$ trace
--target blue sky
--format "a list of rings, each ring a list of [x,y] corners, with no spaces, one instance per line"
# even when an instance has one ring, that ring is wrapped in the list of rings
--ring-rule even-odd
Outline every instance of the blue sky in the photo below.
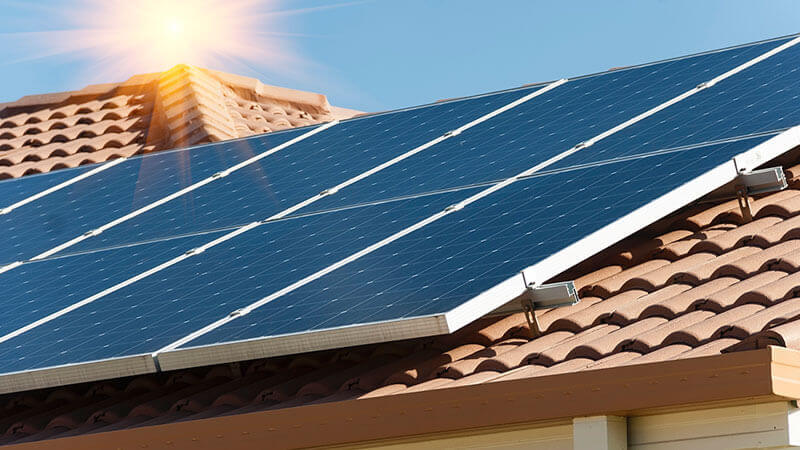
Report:
[[[279,70],[269,61],[234,61],[210,67],[258,78],[266,83],[327,94],[332,104],[369,111],[384,110],[582,74],[799,32],[800,0],[619,0],[606,2],[594,0],[549,1],[521,0],[377,0],[351,3],[337,8],[313,8],[332,4],[324,1],[281,1],[271,9],[311,11],[282,15],[270,25],[304,62],[290,71]],[[78,89],[89,83],[121,81],[134,73],[116,74],[113,79],[95,67],[115,64],[115,58],[79,51],[36,58],[26,57],[50,52],[41,34],[25,34],[68,29],[75,26],[63,18],[63,11],[80,15],[87,1],[49,0],[38,1],[0,0],[0,102],[14,100],[24,95]]]

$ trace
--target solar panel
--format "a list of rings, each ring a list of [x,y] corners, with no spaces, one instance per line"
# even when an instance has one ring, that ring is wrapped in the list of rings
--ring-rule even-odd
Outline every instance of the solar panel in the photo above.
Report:
[[[179,150],[157,153],[118,162],[110,168],[62,189],[0,217],[0,228],[6,231],[5,239],[0,242],[0,265],[31,258],[66,241],[113,220],[124,214],[153,202],[180,189],[253,156],[257,152],[265,151],[307,131],[306,128],[269,134],[257,140],[249,139],[217,145],[199,147],[191,151]],[[54,172],[53,176],[60,177],[59,172]],[[26,184],[24,177],[19,183]]]
[[[707,80],[788,41],[783,39],[580,78],[462,133],[455,138],[437,144],[435,151],[420,152],[412,161],[387,168],[386,174],[317,203],[313,210],[501,179],[527,168],[532,157],[545,159],[563,151],[564,147],[590,137],[671,98]],[[203,186],[180,199],[128,220],[96,237],[70,246],[74,252],[173,235],[235,226],[266,217],[439,136],[541,87],[531,87],[347,121],[312,138],[291,145],[291,151],[278,153],[246,167],[223,180]],[[29,258],[111,221],[141,205],[118,204],[121,197],[117,192],[104,194],[104,186],[117,178],[119,170],[134,171],[126,165],[95,179],[96,187],[88,197],[65,199],[72,191],[62,193],[33,210],[6,220],[12,235],[10,241],[21,243],[37,237],[35,244],[16,247],[8,251],[0,246],[0,254],[12,255],[16,260]],[[78,205],[74,215],[82,219],[67,222],[54,230],[31,226],[48,220],[41,215],[57,215]],[[152,201],[176,188],[141,183],[140,189],[148,190],[136,198]],[[178,173],[176,161],[154,161],[163,172],[167,182]],[[299,135],[298,130],[276,136],[258,148],[265,149]],[[252,156],[252,139],[229,144],[241,150],[234,154]],[[224,169],[224,164],[216,164],[191,183]],[[516,142],[537,142],[534,150]],[[117,203],[106,205],[104,201],[117,199]],[[114,185],[133,189],[114,180]],[[504,146],[486,152],[499,143]],[[230,166],[242,159],[229,161]],[[404,182],[413,174],[412,182]]]
[[[240,225],[248,221],[262,219],[361,173],[383,162],[537,90],[540,86],[532,87],[354,119],[291,145],[291,151],[277,152],[244,167],[232,174],[194,190],[174,201],[130,219],[99,237],[68,246],[75,252],[136,241]],[[262,137],[215,145],[206,157],[195,157],[193,152],[180,151],[168,156],[159,153],[127,162],[92,179],[95,188],[87,194],[78,190],[91,188],[85,185],[53,195],[37,205],[5,219],[13,242],[25,242],[36,238],[38,243],[6,249],[0,246],[0,254],[26,259],[99,227],[183,187],[222,171],[260,152],[298,137],[308,130],[293,130]],[[43,215],[65,214],[74,207],[76,219],[54,232],[34,226],[43,220]],[[189,167],[192,178],[181,185],[179,176],[186,157],[201,159]],[[140,174],[160,180],[155,185],[139,179]],[[220,162],[217,151],[229,159]],[[129,182],[118,180],[128,176]],[[114,190],[103,186],[114,185]]]
[[[795,130],[775,133],[797,123],[796,109],[767,99],[790,92],[793,72],[771,64],[769,71],[789,72],[788,78],[747,85],[768,75],[761,67],[767,62],[791,63],[793,41],[787,38],[555,83],[536,97],[527,98],[542,85],[352,120],[334,125],[238,171],[192,190],[173,203],[167,202],[38,261],[21,264],[0,277],[14,277],[15,305],[30,303],[36,312],[25,310],[0,333],[1,391],[172,368],[450,332],[494,309],[526,289],[521,278],[541,282],[664,215],[736,178],[738,167],[754,168],[799,143]],[[11,212],[43,206],[128,164],[139,176],[142,162],[156,155],[124,162]],[[758,125],[737,128],[730,109],[753,103],[764,109]],[[147,197],[150,203],[230,166],[220,164],[185,183],[170,181]],[[688,140],[672,129],[705,120],[724,120],[715,133],[695,132]],[[128,207],[68,229],[76,235],[120,217]],[[88,278],[81,267],[115,266],[102,280]],[[325,196],[316,193],[350,180],[359,180]],[[82,213],[101,210],[102,191]],[[54,234],[40,231],[19,236],[30,241]],[[67,297],[46,280],[62,278]],[[132,188],[129,174],[114,189]],[[657,140],[641,130],[661,130]],[[16,225],[36,216],[28,211]],[[231,150],[222,143],[204,148]],[[259,182],[273,194],[267,201]],[[174,161],[166,160],[164,167],[181,167]],[[486,120],[464,127],[479,116]]]
[[[80,166],[75,168],[62,169],[48,174],[38,174],[28,175],[23,178],[10,179],[0,182],[0,211],[7,214],[18,207],[23,206],[19,203],[24,202],[34,195],[56,187],[61,184],[79,176],[84,175],[93,168],[89,166]]]
[[[521,180],[390,244],[293,291],[279,296],[244,315],[235,318],[183,345],[192,350],[160,353],[159,360],[164,369],[191,365],[197,353],[209,358],[205,347],[228,343],[223,349],[214,349],[212,354],[222,353],[223,360],[240,353],[276,354],[285,349],[273,345],[289,336],[328,330],[345,331],[358,325],[364,332],[381,333],[408,320],[429,319],[429,327],[442,326],[439,332],[451,332],[458,328],[458,308],[477,309],[473,319],[488,313],[522,292],[526,284],[518,281],[515,296],[499,296],[470,305],[470,301],[524,269],[532,261],[541,261],[607,225],[721,165],[727,168],[727,182],[737,175],[730,158],[768,140],[767,135],[730,142],[638,157],[633,159],[550,173]]]

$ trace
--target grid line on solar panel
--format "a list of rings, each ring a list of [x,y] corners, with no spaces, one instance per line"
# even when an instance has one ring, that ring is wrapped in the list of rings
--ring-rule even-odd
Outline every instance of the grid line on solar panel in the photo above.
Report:
[[[15,337],[6,344],[16,346],[32,334],[56,332],[62,334],[49,341],[40,341],[51,349],[69,340],[72,333],[96,330],[97,336],[87,337],[87,344],[96,346],[94,352],[119,351],[126,349],[131,339],[121,339],[132,332],[143,349],[148,345],[154,346],[150,338],[166,339],[163,346],[216,318],[250,302],[253,292],[280,288],[300,276],[339,260],[350,252],[351,245],[366,245],[379,239],[392,231],[401,229],[468,195],[472,190],[459,191],[345,211],[276,222],[196,255],[191,263],[167,268],[161,276],[141,281],[107,297],[83,306]],[[33,298],[40,309],[49,307],[47,286],[32,286],[37,290],[28,296],[19,295],[10,301],[21,304]],[[26,364],[33,357],[29,355],[17,362],[3,365],[7,370],[14,364]],[[82,258],[68,257],[80,262],[98,260],[100,256]],[[47,277],[42,271],[29,270],[31,277]],[[51,356],[64,359],[62,348]],[[32,264],[59,263],[63,261],[49,260]],[[197,296],[205,297],[208,301],[196,302]],[[103,359],[105,354],[94,353],[98,359]],[[80,286],[70,292],[82,292]],[[153,288],[161,292],[154,296]],[[68,352],[70,358],[78,353]],[[0,318],[6,313],[0,309]]]
[[[701,91],[710,89],[719,75],[733,76],[730,69],[735,68],[745,74],[751,64],[787,42],[778,41],[732,51],[720,52],[698,59],[687,58],[667,65],[652,65],[645,69],[633,69],[574,80],[538,101],[521,106],[518,110],[468,131],[457,139],[444,142],[431,151],[414,157],[360,186],[314,205],[312,209],[324,209],[347,203],[361,203],[384,197],[406,195],[415,192],[506,178],[530,166],[533,160],[544,160],[574,146],[592,147],[592,143],[618,133],[621,128],[647,118],[633,117],[643,113],[653,115],[659,112],[648,108],[660,104],[664,112],[675,108],[667,100],[680,104],[687,100],[678,96],[683,93],[691,97]]]
[[[253,190],[254,184],[250,177],[263,179],[256,186],[268,183],[265,187],[273,196],[279,194],[274,180],[282,175],[292,174],[289,180],[282,180],[297,186],[298,193],[292,201],[298,201],[324,189],[313,183],[331,183],[323,187],[332,194],[331,185],[340,183],[354,176],[353,183],[361,179],[358,175],[368,176],[375,172],[375,156],[357,155],[356,148],[363,143],[354,140],[368,141],[377,139],[385,142],[397,138],[402,141],[394,145],[400,154],[409,147],[420,144],[417,148],[410,151],[404,156],[394,158],[389,165],[421,151],[442,140],[450,138],[469,128],[563,84],[564,79],[553,83],[493,94],[478,96],[454,102],[440,103],[431,105],[426,108],[411,108],[390,113],[380,114],[350,120],[332,134],[328,133],[328,141],[342,138],[342,134],[349,135],[339,144],[353,156],[362,156],[358,164],[348,164],[342,167],[338,176],[327,180],[320,179],[320,170],[330,170],[330,163],[318,146],[311,151],[303,152],[299,150],[276,160],[272,158],[266,166],[262,164],[249,164],[243,175],[229,177],[223,182],[225,190],[231,191],[227,185],[235,181],[246,182],[244,188]],[[85,230],[89,229],[105,231],[100,222],[92,224],[88,223],[75,230],[85,234],[56,247],[50,246],[50,250],[38,255],[43,257],[62,249],[75,245],[98,233]],[[236,214],[246,210],[254,205],[243,204],[241,208],[229,208]],[[108,216],[109,223],[118,225],[128,220],[112,220],[120,217]],[[19,229],[21,233],[27,233],[27,228],[13,223],[11,229]],[[216,205],[218,208],[205,208],[204,212],[225,210],[224,205]],[[338,166],[345,162],[343,158],[337,158],[332,166]],[[194,197],[212,188],[210,186],[193,193]],[[250,211],[251,215],[260,213],[263,218],[269,213],[263,211]],[[316,176],[302,178],[299,174],[305,171]],[[118,232],[124,236],[131,235],[130,230],[124,229]],[[326,140],[324,134],[323,137],[315,139],[310,145]],[[140,214],[130,214],[122,218],[131,219],[136,217]],[[146,231],[159,230],[164,227],[150,227]],[[272,180],[266,179],[266,174],[272,175]],[[280,201],[286,201],[285,196],[281,196]],[[176,206],[166,206],[167,211]],[[328,167],[323,167],[319,165],[327,163]],[[464,124],[469,118],[474,120]],[[281,170],[280,164],[287,166]],[[431,125],[426,125],[425,120],[429,121]],[[386,156],[395,157],[397,153]],[[377,168],[382,170],[386,166]]]
[[[800,85],[797,81],[800,62],[800,47],[795,46],[758,65],[720,82],[712,89],[707,90],[669,110],[661,112],[594,147],[590,153],[581,157],[592,159],[604,159],[647,151],[654,148],[682,145],[697,141],[717,140],[731,134],[749,134],[784,129],[800,122],[800,111],[795,106],[800,98]],[[559,164],[565,167],[574,163],[569,157]]]
[[[293,274],[290,265],[270,254],[264,254],[265,244],[252,243],[241,248],[242,242],[229,249],[226,254],[205,254],[204,262],[213,266],[183,268],[189,271],[166,275],[161,279],[130,290],[127,294],[96,304],[92,310],[66,317],[31,335],[24,335],[12,345],[25,347],[32,342],[45,342],[47,348],[36,347],[34,353],[26,353],[24,361],[16,361],[17,350],[4,348],[2,358],[9,361],[9,367],[40,361],[45,365],[64,361],[64,355],[73,355],[77,352],[95,357],[118,356],[138,352],[151,352],[163,338],[182,333],[181,328],[215,313],[221,316],[237,306],[230,301],[245,293],[260,289],[261,284],[275,280],[278,285],[284,283],[283,278]],[[480,221],[484,218],[494,222],[500,220],[517,223],[502,213],[511,209],[519,219],[535,220],[555,217],[535,213],[530,202],[537,202],[529,193],[537,191],[537,186],[544,187],[542,194],[549,195],[571,194],[582,198],[587,192],[575,192],[564,185],[563,180],[573,180],[572,184],[583,184],[585,174],[555,174],[519,182],[514,185],[514,192],[485,200],[479,210],[464,209],[467,216],[454,216],[440,226],[458,232],[465,232],[472,228],[491,235],[501,230],[496,226],[464,226],[462,220],[469,218]],[[619,216],[620,189],[630,195],[650,186],[662,192],[722,161],[728,161],[731,156],[750,144],[710,153],[703,164],[692,164],[690,174],[681,169],[688,161],[675,158],[674,154],[656,155],[648,159],[669,162],[668,166],[656,165],[648,161],[644,166],[622,163],[626,168],[617,168],[611,173],[630,174],[635,178],[638,174],[639,184],[621,184],[615,193],[606,174],[594,174],[593,179],[605,184],[596,189],[619,209],[606,212],[606,218]],[[513,240],[528,237],[517,233],[505,233],[492,240],[482,236],[465,240],[439,230],[424,230],[424,234],[404,243],[397,243],[392,250],[382,250],[379,258],[360,262],[360,269],[347,270],[349,274],[368,278],[375,270],[383,271],[390,267],[394,272],[416,270],[415,266],[395,264],[390,261],[379,262],[398,250],[419,257],[430,252],[418,250],[420,245],[432,246],[429,251],[437,252],[461,248],[459,242],[480,245],[483,249],[474,249],[473,253],[483,255],[469,271],[482,270],[502,256],[485,249],[496,247],[508,251],[509,247],[519,249]],[[427,283],[447,274],[437,269],[421,277],[396,276],[377,279],[382,283],[388,281],[395,284],[403,280],[407,284],[394,292],[399,298],[418,291],[417,307],[425,302],[420,299],[433,291],[426,286],[416,286],[414,280]],[[340,291],[325,288],[340,285],[337,280],[318,281],[310,292],[323,288],[313,295],[292,294],[295,299],[302,297],[311,302],[340,297]],[[291,248],[290,242],[307,240],[308,231],[296,225],[285,229],[296,235],[286,245]],[[469,292],[452,292],[439,299],[439,307],[444,302],[456,302]],[[305,310],[297,309],[297,315],[324,327],[319,314],[306,314]],[[465,258],[442,258],[432,255],[437,264],[464,264]],[[658,180],[648,180],[642,167],[649,167],[650,172],[665,170]],[[215,273],[213,284],[192,285],[192,279],[204,279]],[[488,284],[507,274],[505,269],[488,274]],[[358,285],[367,290],[373,284],[358,280],[345,286],[346,290]],[[181,311],[165,316],[162,312],[177,304]],[[521,251],[512,262],[521,265],[526,252]],[[364,314],[377,314],[376,305],[363,309]],[[438,209],[453,200],[442,198],[433,209]],[[229,256],[244,256],[248,262],[244,265]],[[527,203],[525,208],[508,208],[510,201],[512,205]],[[206,299],[224,298],[224,306]],[[85,333],[91,329],[97,329],[103,334],[98,339],[93,332]],[[393,305],[389,312],[403,307],[403,301]],[[362,216],[377,217],[374,213],[363,210]],[[453,289],[452,282],[436,288]],[[290,256],[304,261],[302,252]],[[345,308],[352,314],[358,314],[359,309]],[[648,198],[632,199],[638,205]],[[331,230],[329,236],[338,236],[339,230]],[[493,211],[492,215],[483,214],[487,207]],[[690,156],[697,149],[681,152]],[[426,237],[434,234],[438,242]],[[245,321],[257,318],[244,315]],[[311,242],[308,248],[315,248],[315,243]],[[256,279],[251,278],[258,273],[262,275]],[[186,285],[190,289],[182,289],[179,285]],[[448,279],[458,282],[461,277]],[[670,178],[670,182],[664,182],[663,177]],[[367,228],[373,232],[376,226]],[[273,232],[265,228],[264,233]],[[255,260],[248,256],[259,256]],[[257,310],[249,314],[258,315]],[[326,223],[320,223],[322,230]]]
[[[520,180],[538,172],[575,153],[588,147],[584,144],[573,147],[512,177],[508,178],[417,223],[353,254],[346,258],[284,288],[246,307],[245,311],[257,308],[283,295],[358,259],[415,231],[443,217]],[[743,63],[716,77],[704,85],[695,87],[620,124],[595,136],[591,140],[596,142],[678,102],[693,95],[708,86],[715,84],[726,77],[731,76],[776,53],[797,43],[800,38],[796,38]],[[158,272],[220,243],[260,226],[265,221],[258,221],[247,225],[198,248],[189,251],[117,285],[119,289],[113,286],[104,291],[101,295],[93,296],[87,304]],[[30,327],[18,330],[1,338],[0,342],[14,337],[40,325],[63,315],[72,310],[61,313],[54,313],[44,322],[38,322]],[[270,219],[284,217],[316,200],[312,197]],[[208,327],[212,329],[225,323],[231,318],[224,318]]]
[[[30,262],[46,258],[91,237],[95,236],[123,222],[190,192],[207,184],[224,177],[246,166],[288,147],[293,144],[316,134],[336,125],[339,121],[332,121],[314,128],[307,132],[270,149],[238,163],[222,171],[210,176],[148,204],[114,220],[89,231],[39,254],[29,259]],[[103,165],[94,170],[79,176],[54,188],[64,187],[101,170],[105,170],[123,161],[119,159]],[[0,267],[0,273],[5,272],[17,266],[8,266]],[[35,199],[35,195],[27,200]]]
[[[611,170],[593,174],[585,168],[535,176],[519,182],[501,197],[487,197],[458,216],[453,216],[383,248],[334,276],[319,279],[267,305],[225,321],[226,333],[218,327],[193,335],[195,341],[182,340],[175,344],[195,346],[303,332],[302,326],[313,324],[308,331],[446,313],[526,267],[527,263],[556,252],[559,248],[576,240],[575,233],[586,234],[598,226],[604,225],[649,202],[649,196],[642,193],[663,194],[760,142],[765,142],[769,136],[758,137],[669,153],[660,153],[608,164]],[[322,304],[336,298],[338,311]],[[587,208],[586,195],[593,195],[592,207]],[[155,353],[173,350],[177,345],[171,345]],[[729,177],[736,176],[732,166]],[[358,315],[357,321],[347,315]],[[304,319],[297,325],[296,317]]]
[[[519,177],[520,180],[595,167],[649,157],[722,144],[730,143],[762,137],[772,137],[786,130],[784,129],[739,136],[735,136],[722,139],[640,153],[549,170],[543,170],[532,175]],[[281,217],[265,219],[260,223],[265,224],[332,213],[407,200],[489,186],[502,182],[504,180],[492,180],[484,182],[419,193],[336,207],[330,209],[296,212]],[[216,234],[241,228],[249,224],[237,224],[229,226],[196,232],[110,246],[94,248],[89,250],[72,252],[62,252],[37,261],[53,260],[71,256],[84,255],[146,244],[168,241],[190,237]]]
[[[102,236],[102,241],[107,242],[117,239],[121,236],[129,236],[137,234],[129,232],[135,230],[126,229],[124,230],[120,230],[114,235],[110,236],[106,235]],[[749,51],[757,50],[762,47],[755,46],[751,44]],[[325,200],[332,202],[336,202],[335,197],[327,197]],[[713,52],[707,53],[709,54],[721,53],[727,50],[720,50],[722,51]],[[677,58],[676,61],[686,59],[691,57]],[[624,71],[629,71],[634,70],[631,68],[622,70]],[[78,238],[75,240],[82,240],[86,238],[84,237],[82,238]],[[780,42],[779,40],[777,41],[773,40],[768,42]],[[234,208],[236,211],[240,210],[240,208]],[[645,66],[650,66],[654,64],[644,65]],[[57,250],[63,247],[57,247],[56,250]],[[748,46],[743,46],[740,48],[745,48]],[[759,45],[767,45],[763,43]],[[396,185],[401,183],[393,183]],[[587,77],[582,77],[583,80]],[[241,221],[236,222],[241,224]],[[95,239],[91,241],[98,241]],[[210,209],[216,209],[214,208],[207,208]],[[608,76],[608,73],[604,74]],[[18,264],[15,264],[16,267]],[[324,204],[325,202],[321,202]]]
[[[110,234],[107,233],[97,238],[85,241],[84,244],[78,247],[83,250],[92,246],[101,244],[106,245],[106,243],[121,239],[131,239],[131,236],[154,234],[154,229],[160,230],[162,227],[153,226],[156,221],[151,215],[149,222],[145,221],[136,222],[132,227],[139,227],[137,234],[137,229],[127,226],[116,230]],[[242,223],[242,220],[234,220],[235,216],[243,214],[243,211],[247,211],[250,215],[256,212],[249,197],[247,197],[243,208],[230,208],[230,212],[219,212],[227,209],[207,204],[201,207],[202,213],[208,215],[204,220],[220,220],[218,219],[228,220],[230,224],[237,223]],[[327,206],[345,203],[354,199],[347,198],[350,194],[346,192],[344,196],[326,196],[320,203],[319,209],[323,209]],[[175,208],[171,207],[166,210],[158,213],[163,218],[162,223],[170,223],[172,224],[181,223],[180,217],[176,222],[173,212]],[[209,198],[215,198],[220,196],[208,191],[204,193],[200,193],[200,197],[205,201],[209,201]],[[452,179],[457,180],[457,177],[451,176],[446,177],[433,177],[434,182],[438,182],[443,179]],[[746,49],[750,52],[761,49],[761,47],[755,47]],[[513,168],[505,164],[501,164],[506,171]],[[406,183],[393,183],[395,187],[404,185]],[[438,153],[449,153],[443,149],[439,149]],[[83,237],[81,238],[76,238],[76,241],[82,241],[87,238]],[[561,123],[561,120],[551,120],[555,123]],[[499,172],[497,177],[488,178],[489,180],[499,178]],[[53,250],[59,250],[65,247],[57,247]],[[619,77],[620,75],[614,73],[614,77]],[[452,155],[457,155],[459,152],[453,152]],[[756,60],[750,60],[749,64],[751,64]],[[574,134],[574,130],[570,130],[570,134]],[[216,190],[223,189],[220,185]],[[504,133],[498,133],[499,135],[504,136]],[[706,84],[710,86],[714,82]],[[493,152],[493,154],[499,154],[499,152]],[[460,133],[453,133],[454,136]],[[235,188],[230,190],[235,192]],[[364,191],[364,189],[359,189],[359,191]],[[67,247],[71,244],[67,242]],[[763,53],[760,58],[764,57]],[[144,227],[140,227],[143,223]],[[230,186],[225,186],[226,189]],[[629,71],[632,69],[626,69]],[[415,170],[413,173],[417,173]],[[430,177],[425,178],[430,179]]]
[[[55,175],[45,174],[28,175],[24,178],[16,178],[0,184],[0,198],[9,205],[0,209],[0,215],[8,214],[19,207],[24,206],[58,190],[66,187],[94,174],[99,173],[116,165],[128,158],[122,157],[94,168],[83,166],[58,171]],[[31,183],[38,186],[39,182],[46,186],[40,186],[41,190],[34,194],[29,193]]]
[[[513,177],[492,185],[449,207],[419,222],[349,256],[327,267],[261,299],[239,310],[236,315],[224,317],[158,351],[160,352],[172,350],[198,337],[208,333],[230,322],[301,288],[335,271],[407,236],[441,219],[489,196],[515,183],[531,179],[539,172],[547,166],[548,160]],[[745,137],[739,141],[745,141],[756,139],[765,140],[770,134],[753,137]],[[645,157],[647,158],[665,155],[676,152],[655,152]],[[626,162],[632,159],[623,159],[614,162]],[[698,147],[692,147],[681,151],[689,151]],[[572,149],[564,153],[573,154]],[[574,169],[583,170],[588,167]],[[560,159],[553,159],[554,163]]]

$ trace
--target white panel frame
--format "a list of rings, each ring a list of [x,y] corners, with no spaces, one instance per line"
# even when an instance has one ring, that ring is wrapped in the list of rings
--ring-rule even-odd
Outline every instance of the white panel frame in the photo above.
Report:
[[[36,370],[14,372],[0,376],[0,394],[30,390],[107,379],[158,372],[155,360],[148,354],[106,359],[80,363],[57,366]]]

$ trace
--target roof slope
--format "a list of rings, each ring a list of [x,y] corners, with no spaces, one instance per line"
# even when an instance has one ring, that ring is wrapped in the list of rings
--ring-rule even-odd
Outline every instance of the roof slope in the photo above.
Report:
[[[575,278],[583,300],[575,306],[542,312],[539,317],[543,335],[532,338],[522,314],[479,321],[452,335],[193,369],[7,395],[1,398],[0,443],[17,443],[187,420],[359,398],[365,398],[595,369],[697,357],[764,347],[770,345],[800,348],[800,191],[800,165],[786,169],[791,188],[759,198],[752,205],[754,220],[746,224],[735,200],[688,207],[645,232],[628,239],[567,275]]]
[[[353,116],[359,112],[331,106],[324,95],[265,85],[255,79],[184,65],[179,65],[163,73],[137,75],[122,83],[92,85],[78,91],[28,96],[14,102],[0,104],[0,179],[11,178],[156,151],[242,137]]]

